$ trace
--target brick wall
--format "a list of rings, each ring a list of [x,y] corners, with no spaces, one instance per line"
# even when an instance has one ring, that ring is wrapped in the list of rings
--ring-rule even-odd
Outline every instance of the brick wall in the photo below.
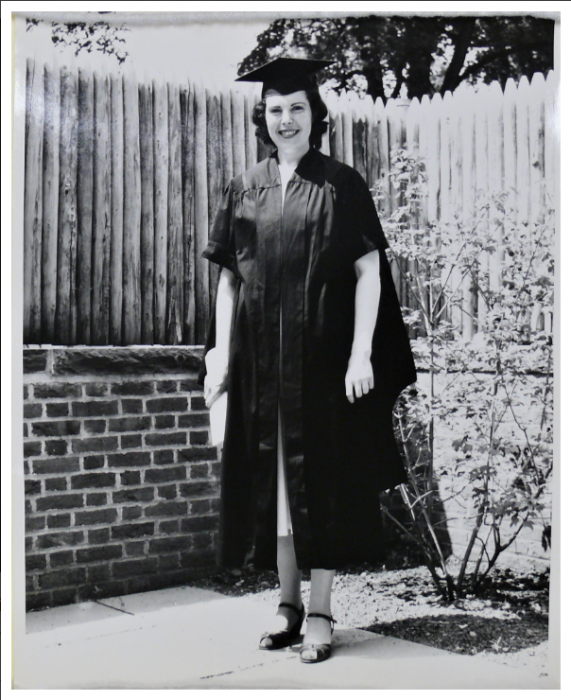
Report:
[[[208,416],[196,377],[202,348],[56,348],[24,350],[24,428],[27,602],[30,609],[149,590],[185,583],[214,568],[219,486],[219,466],[217,450],[209,445]]]

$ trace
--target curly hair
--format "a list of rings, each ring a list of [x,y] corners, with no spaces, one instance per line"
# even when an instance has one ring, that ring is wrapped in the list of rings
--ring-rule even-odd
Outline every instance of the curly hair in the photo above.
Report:
[[[304,89],[311,109],[312,119],[312,127],[309,139],[310,146],[317,149],[321,147],[323,135],[327,132],[328,124],[325,120],[328,114],[327,108],[317,88]],[[265,115],[266,109],[266,102],[265,97],[254,106],[252,113],[252,119],[256,129],[255,134],[264,144],[271,145],[273,142],[268,132]]]

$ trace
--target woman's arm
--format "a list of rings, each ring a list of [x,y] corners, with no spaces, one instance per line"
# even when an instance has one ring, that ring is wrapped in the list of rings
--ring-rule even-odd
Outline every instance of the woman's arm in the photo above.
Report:
[[[204,383],[204,393],[206,405],[210,407],[217,397],[223,392],[228,368],[232,318],[237,281],[235,275],[228,269],[222,267],[218,285],[216,305],[216,347],[209,352],[206,359],[207,365],[207,373]]]
[[[347,398],[352,403],[375,387],[371,361],[372,341],[377,318],[381,290],[380,277],[380,264],[378,251],[372,251],[357,260],[354,264],[357,280],[355,295],[355,322],[353,342],[345,380]]]

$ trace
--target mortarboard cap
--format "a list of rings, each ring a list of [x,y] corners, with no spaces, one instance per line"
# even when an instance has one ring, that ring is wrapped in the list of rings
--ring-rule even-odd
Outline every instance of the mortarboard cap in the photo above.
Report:
[[[331,64],[332,61],[313,59],[289,58],[281,57],[275,59],[268,63],[237,78],[236,81],[263,82],[262,97],[270,89],[274,89],[283,94],[288,94],[313,87],[315,85],[313,74]]]

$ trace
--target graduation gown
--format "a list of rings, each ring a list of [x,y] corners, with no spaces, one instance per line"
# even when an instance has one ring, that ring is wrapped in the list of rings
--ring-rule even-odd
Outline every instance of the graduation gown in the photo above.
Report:
[[[416,379],[414,363],[385,251],[387,244],[367,185],[356,170],[310,148],[288,182],[282,211],[281,184],[276,153],[232,180],[225,189],[203,257],[233,271],[238,281],[233,315],[228,378],[228,413],[222,457],[219,546],[219,564],[234,567],[250,564],[262,568],[276,569],[278,400],[283,418],[286,481],[298,568],[331,568],[378,559],[381,551],[379,492],[407,480],[392,429],[392,407],[401,390]],[[353,262],[374,249],[380,253],[381,296],[371,358],[376,388],[351,405],[345,395],[345,377],[353,339],[356,277]],[[215,345],[213,318],[206,350]]]

